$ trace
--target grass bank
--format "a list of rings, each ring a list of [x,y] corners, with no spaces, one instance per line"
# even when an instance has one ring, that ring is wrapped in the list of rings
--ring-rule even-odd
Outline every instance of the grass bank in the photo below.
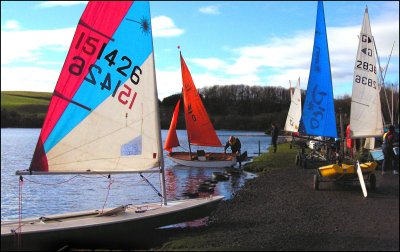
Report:
[[[278,145],[277,153],[273,153],[273,146],[269,147],[268,152],[259,156],[254,158],[253,162],[249,163],[244,166],[244,170],[249,172],[260,173],[264,173],[276,169],[284,169],[294,164],[296,155],[298,150],[294,148],[291,149],[289,143],[288,143]]]

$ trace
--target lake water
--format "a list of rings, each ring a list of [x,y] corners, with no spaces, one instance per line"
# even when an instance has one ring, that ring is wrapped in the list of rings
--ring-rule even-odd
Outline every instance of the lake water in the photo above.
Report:
[[[111,181],[107,176],[87,175],[53,175],[33,176],[25,175],[22,190],[22,217],[26,218],[71,212],[112,207],[128,204],[139,204],[151,202],[162,202],[155,191],[137,174],[120,174],[111,176]],[[40,133],[40,129],[1,129],[1,220],[18,219],[19,177],[14,174],[18,170],[24,170],[28,168]],[[213,171],[226,171],[222,168],[199,168],[178,166],[166,157],[166,151],[164,157],[166,172],[166,182],[167,196],[169,200],[185,198],[185,193],[194,192],[200,183],[211,179]],[[258,155],[260,142],[261,152],[266,152],[271,140],[262,132],[224,131],[216,131],[222,143],[226,142],[230,135],[238,136],[242,144],[242,152],[247,151],[250,157]],[[218,182],[212,195],[224,195],[226,200],[232,198],[233,194],[248,180],[256,175],[244,171],[239,175],[231,175],[227,181]],[[159,190],[161,183],[159,173],[143,175]],[[185,130],[178,130],[178,137],[182,146],[187,146],[187,136]],[[192,146],[193,153],[198,149],[202,149],[206,151],[223,151],[223,148],[208,148]],[[166,140],[167,130],[162,130],[162,140]],[[176,151],[183,151],[185,148],[177,148]]]

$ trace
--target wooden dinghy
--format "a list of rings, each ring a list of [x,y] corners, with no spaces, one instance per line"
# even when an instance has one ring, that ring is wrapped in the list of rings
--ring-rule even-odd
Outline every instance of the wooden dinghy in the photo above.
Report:
[[[229,155],[222,152],[218,153],[206,153],[202,150],[198,150],[197,153],[193,153],[191,149],[191,145],[214,147],[223,147],[220,140],[217,135],[213,125],[209,117],[202,101],[199,95],[188,68],[181,53],[180,54],[180,58],[182,74],[182,82],[183,86],[182,93],[182,98],[178,100],[174,110],[164,148],[168,153],[167,157],[179,165],[194,167],[229,167],[236,164],[236,156]],[[185,121],[189,147],[189,152],[173,152],[172,149],[181,145],[177,137],[176,128],[180,109],[181,99],[183,104]]]
[[[155,228],[201,218],[207,216],[217,205],[223,198],[223,196],[215,196],[213,197],[201,198],[173,201],[169,201],[168,205],[154,204],[138,205],[136,206],[128,205],[106,210],[101,214],[99,210],[84,211],[72,213],[55,215],[50,215],[45,217],[25,219],[20,223],[16,221],[1,223],[1,251],[20,250],[39,250],[58,249],[66,245],[72,246],[109,246],[116,243],[131,244],[131,246],[136,242],[135,237],[141,237],[142,233]],[[18,245],[20,239],[20,247]]]
[[[176,163],[184,166],[197,167],[205,167],[209,168],[216,167],[229,167],[236,164],[236,156],[228,154],[220,153],[207,153],[203,156],[199,156],[198,154],[192,153],[191,155],[187,152],[171,152],[166,156]]]

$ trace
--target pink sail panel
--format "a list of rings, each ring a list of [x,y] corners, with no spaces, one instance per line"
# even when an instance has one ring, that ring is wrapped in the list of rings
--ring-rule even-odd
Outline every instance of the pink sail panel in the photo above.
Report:
[[[180,102],[181,100],[179,99],[174,110],[173,116],[171,122],[167,137],[165,142],[164,149],[165,150],[169,151],[167,152],[172,152],[172,148],[180,145],[179,142],[176,131],[176,127],[179,114]]]
[[[181,63],[181,67],[183,86],[184,108],[186,125],[190,144],[202,146],[211,146],[218,147],[222,146],[220,141],[211,122],[207,113],[192,79],[190,72],[181,54],[180,55]]]

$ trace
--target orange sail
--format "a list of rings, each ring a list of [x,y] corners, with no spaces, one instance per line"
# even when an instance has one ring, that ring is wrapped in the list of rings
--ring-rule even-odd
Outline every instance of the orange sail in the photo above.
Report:
[[[179,113],[180,103],[180,99],[179,99],[174,110],[173,116],[171,122],[167,137],[164,146],[164,150],[167,150],[168,152],[172,152],[172,148],[180,145],[179,142],[176,132],[176,127]]]
[[[206,146],[221,147],[222,145],[209,118],[207,113],[196,88],[194,84],[189,70],[181,54],[180,55],[181,63],[181,67],[183,86],[184,108],[186,125],[190,144],[202,146]]]

